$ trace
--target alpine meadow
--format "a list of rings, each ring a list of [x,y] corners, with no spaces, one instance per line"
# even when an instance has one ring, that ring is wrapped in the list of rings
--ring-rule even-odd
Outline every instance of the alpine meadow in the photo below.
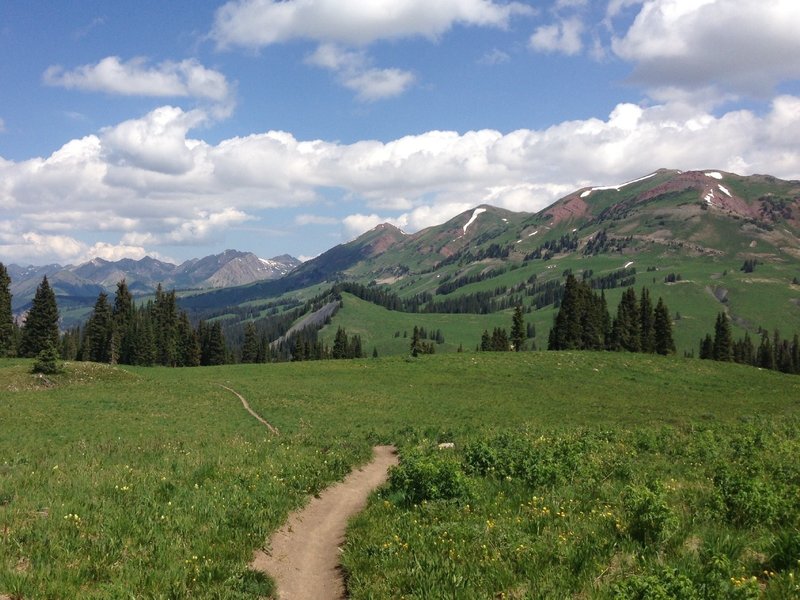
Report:
[[[800,600],[800,54],[800,1],[788,0],[236,0],[53,3],[9,0],[0,7],[0,239],[0,600]]]

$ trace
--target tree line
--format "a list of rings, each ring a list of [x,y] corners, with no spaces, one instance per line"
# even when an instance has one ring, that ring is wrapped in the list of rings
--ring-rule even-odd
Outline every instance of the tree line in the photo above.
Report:
[[[774,331],[771,337],[767,330],[760,330],[761,338],[757,347],[747,332],[742,338],[734,340],[729,317],[723,312],[719,312],[716,318],[713,337],[709,332],[699,343],[699,358],[703,359],[738,363],[793,374],[800,374],[800,336],[796,332],[792,339],[782,338],[778,330]]]
[[[666,355],[676,352],[672,332],[672,322],[668,308],[660,296],[654,307],[648,288],[643,287],[639,299],[632,287],[625,289],[613,320],[609,312],[604,293],[596,293],[586,281],[578,281],[570,272],[565,283],[563,297],[548,338],[548,350],[604,350],[655,353]]]

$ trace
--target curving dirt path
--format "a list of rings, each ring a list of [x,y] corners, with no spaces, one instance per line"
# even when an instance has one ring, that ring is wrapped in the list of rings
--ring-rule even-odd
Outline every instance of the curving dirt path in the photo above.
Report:
[[[250,565],[252,569],[266,573],[276,580],[279,600],[339,600],[345,598],[345,586],[339,567],[339,557],[348,519],[365,508],[369,493],[386,481],[388,468],[399,463],[393,446],[376,446],[373,450],[373,460],[361,468],[353,471],[341,482],[326,489],[317,497],[313,498],[305,508],[290,515],[285,525],[271,537],[269,551],[258,551]]]
[[[270,432],[276,435],[280,435],[278,429],[264,419],[254,411],[244,397],[233,389],[222,384],[216,384],[220,387],[232,393],[239,398],[244,408],[257,420],[268,428]]]

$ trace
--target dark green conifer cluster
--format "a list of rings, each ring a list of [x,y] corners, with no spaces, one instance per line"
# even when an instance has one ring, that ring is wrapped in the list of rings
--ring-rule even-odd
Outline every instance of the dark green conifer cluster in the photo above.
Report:
[[[782,338],[779,331],[775,330],[772,336],[765,330],[760,330],[761,339],[757,348],[746,331],[744,337],[737,340],[733,340],[730,319],[723,311],[717,314],[713,336],[709,333],[700,341],[699,358],[704,359],[739,363],[794,374],[800,374],[800,336],[796,333],[791,340]]]
[[[126,282],[122,280],[117,285],[113,307],[109,302],[107,294],[103,292],[99,294],[90,317],[83,328],[78,327],[67,332],[62,340],[62,355],[65,359],[146,366],[157,365],[176,367],[225,364],[229,359],[221,326],[218,321],[211,324],[201,321],[196,328],[192,325],[186,312],[178,310],[175,290],[165,292],[159,284],[154,299],[136,307]]]
[[[667,307],[660,297],[654,309],[648,288],[643,288],[639,299],[632,287],[625,290],[613,321],[609,313],[604,293],[597,294],[586,281],[578,281],[570,272],[566,280],[563,298],[548,339],[548,350],[607,350],[667,354],[676,352],[672,334],[672,321]]]

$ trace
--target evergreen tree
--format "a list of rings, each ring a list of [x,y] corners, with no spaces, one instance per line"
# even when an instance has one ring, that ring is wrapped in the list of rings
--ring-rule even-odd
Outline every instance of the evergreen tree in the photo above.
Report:
[[[55,295],[45,275],[37,289],[30,309],[27,315],[22,329],[19,354],[24,357],[35,357],[43,350],[49,348],[48,343],[54,348],[58,348],[59,338],[59,330],[58,326],[59,316]]]
[[[634,289],[632,287],[625,290],[618,306],[617,314],[612,327],[612,341],[611,345],[613,350],[624,350],[632,352],[636,352],[640,351],[641,334],[640,319],[640,313]]]
[[[339,326],[336,333],[331,353],[331,357],[334,359],[342,359],[347,358],[348,350],[348,339],[346,331],[340,326]]]
[[[117,283],[117,287],[112,314],[117,324],[124,328],[132,318],[134,309],[133,300],[132,296],[129,290],[125,278]]]
[[[588,284],[584,282],[581,285],[583,300],[583,308],[581,316],[581,327],[582,331],[581,342],[581,348],[588,350],[601,350],[606,348],[606,333],[605,328],[608,318],[607,310],[604,297],[595,295]]]
[[[417,357],[419,354],[423,353],[423,348],[421,342],[421,338],[419,328],[416,326],[414,326],[410,348],[410,352],[413,357]]]
[[[373,350],[372,357],[377,359],[378,355],[377,347],[374,347]]]
[[[81,331],[79,326],[76,326],[65,332],[64,333],[61,338],[61,345],[60,354],[62,359],[68,361],[72,361],[77,359],[79,353],[79,349],[81,341]]]
[[[792,344],[791,351],[792,372],[796,374],[800,374],[800,336],[795,333]]]
[[[563,296],[559,310],[554,319],[554,323],[549,335],[548,350],[561,350],[580,349],[582,345],[583,332],[581,322],[581,315],[584,309],[583,302],[584,295],[581,293],[580,286],[574,275],[570,273],[566,279]]]
[[[715,330],[712,355],[713,359],[719,361],[733,361],[733,349],[731,329],[729,321],[725,313],[719,312],[715,324]]]
[[[92,313],[86,324],[83,346],[81,350],[81,359],[87,361],[107,363],[111,361],[112,316],[106,293],[101,291],[97,299]]]
[[[56,374],[61,372],[62,368],[58,361],[59,355],[56,347],[48,337],[45,341],[45,346],[38,354],[32,368],[32,373],[51,374]]]
[[[5,266],[0,261],[0,357],[10,356],[15,354],[15,345],[16,339],[15,326],[12,311],[12,295],[10,292],[11,279]]]
[[[201,351],[201,365],[206,366],[223,365],[226,361],[226,351],[225,342],[220,322],[216,322],[209,326],[205,323],[200,329],[203,334],[200,339]]]
[[[705,338],[701,339],[700,344],[699,351],[698,355],[700,359],[709,360],[713,358],[713,340],[710,334],[706,334]]]
[[[653,339],[654,343],[653,347],[655,352],[662,355],[666,355],[674,353],[676,349],[672,333],[672,322],[669,310],[660,296],[653,315]]]
[[[510,343],[508,335],[504,328],[494,328],[490,343],[490,350],[502,352],[510,351]]]
[[[640,312],[640,351],[646,353],[652,353],[657,352],[656,347],[656,338],[654,324],[655,315],[650,296],[649,291],[646,287],[642,287],[639,304]]]
[[[153,323],[155,336],[156,354],[156,363],[165,366],[175,366],[177,355],[177,332],[178,318],[176,298],[174,290],[165,293],[159,283],[156,292],[155,301],[153,305]],[[214,364],[224,364],[224,362]]]
[[[185,311],[181,311],[179,318],[177,330],[177,366],[186,367],[190,367],[199,366],[201,361],[201,351],[199,338],[196,330],[193,328]]]
[[[510,341],[513,347],[513,350],[519,352],[523,348],[525,340],[525,325],[523,315],[523,308],[521,304],[518,304],[515,308],[513,314]]]
[[[363,358],[362,344],[360,335],[355,334],[352,338],[349,347],[348,358]]]
[[[151,311],[145,308],[140,310],[136,313],[131,321],[131,333],[130,364],[141,366],[152,366],[156,360],[156,353],[155,336],[153,330],[153,323],[150,317]]]
[[[255,325],[252,321],[247,323],[245,327],[244,342],[242,349],[241,363],[254,363],[258,361],[258,339]]]
[[[757,351],[757,363],[759,367],[774,370],[776,365],[775,360],[774,352],[767,332],[763,332],[761,343]]]
[[[482,334],[479,349],[481,351],[490,351],[490,336],[487,329],[485,329]]]
[[[741,364],[755,365],[756,359],[756,351],[748,332],[745,332],[744,338],[735,342],[733,347],[734,361]]]

